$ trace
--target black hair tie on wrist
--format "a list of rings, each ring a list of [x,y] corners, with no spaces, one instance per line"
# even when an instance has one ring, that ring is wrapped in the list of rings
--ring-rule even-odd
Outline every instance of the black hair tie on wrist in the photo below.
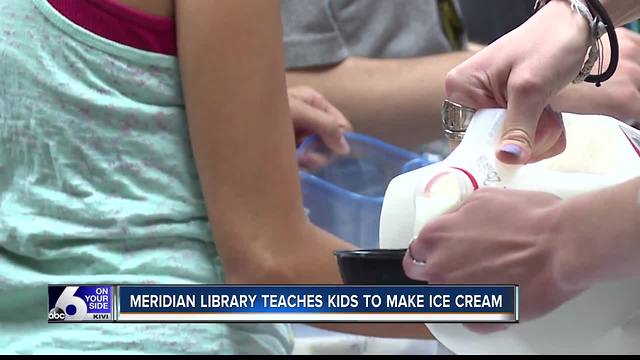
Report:
[[[617,68],[619,60],[619,45],[615,27],[608,13],[599,0],[586,0],[587,3],[594,16],[599,18],[604,24],[609,38],[611,55],[608,67],[605,72],[597,75],[590,75],[585,78],[584,82],[595,83],[597,87],[600,87],[602,82],[606,81],[613,76]]]

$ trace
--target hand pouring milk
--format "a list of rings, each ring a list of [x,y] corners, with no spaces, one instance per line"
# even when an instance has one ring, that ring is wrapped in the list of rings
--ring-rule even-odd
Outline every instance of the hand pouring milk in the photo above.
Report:
[[[609,117],[564,114],[567,142],[567,149],[556,157],[524,166],[506,165],[497,161],[494,155],[503,125],[505,110],[489,109],[476,113],[459,147],[443,162],[431,165],[397,177],[390,183],[385,196],[380,223],[380,247],[388,249],[406,249],[412,238],[418,234],[424,225],[443,214],[456,209],[475,190],[481,187],[496,187],[549,192],[566,199],[576,195],[621,183],[640,175],[640,131]],[[598,285],[583,293],[546,316],[533,321],[514,324],[508,330],[488,335],[474,334],[458,324],[427,324],[430,330],[437,339],[454,352],[459,354],[536,353],[640,353],[640,279],[631,279],[621,282]]]

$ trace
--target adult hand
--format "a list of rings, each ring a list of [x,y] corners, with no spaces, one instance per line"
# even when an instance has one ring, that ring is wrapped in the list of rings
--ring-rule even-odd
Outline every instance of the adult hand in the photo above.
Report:
[[[561,202],[559,198],[547,193],[483,188],[473,193],[458,211],[443,216],[424,227],[419,236],[411,245],[403,262],[404,271],[411,278],[437,284],[481,284],[489,282],[497,284],[521,284],[521,319],[526,320],[543,315],[553,310],[569,299],[580,293],[581,289],[567,288],[556,275],[565,258],[564,248],[560,247],[561,242],[553,232],[556,219],[554,210]],[[469,325],[470,329],[481,332],[499,331],[505,326]],[[421,261],[423,265],[414,263],[413,259]]]
[[[479,109],[493,107],[507,108],[504,131],[497,153],[497,158],[506,163],[521,164],[557,154],[563,150],[564,132],[559,120],[559,115],[546,107],[551,97],[556,94],[576,77],[583,63],[588,46],[590,33],[587,21],[570,7],[569,1],[552,1],[545,6],[525,24],[498,40],[450,72],[446,81],[446,91],[448,99],[466,106]]]
[[[620,46],[620,55],[619,64],[616,72],[612,78],[597,88],[590,84],[569,85],[558,94],[551,102],[552,106],[559,111],[583,114],[598,114],[607,115],[632,124],[640,121],[640,35],[624,28],[618,28],[616,31]],[[604,36],[603,41],[605,58],[603,63],[608,65],[609,47],[608,39]]]

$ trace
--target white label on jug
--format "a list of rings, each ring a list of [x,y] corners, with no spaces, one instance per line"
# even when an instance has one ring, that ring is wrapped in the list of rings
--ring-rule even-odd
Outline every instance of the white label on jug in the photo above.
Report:
[[[640,156],[640,133],[638,132],[633,132],[621,126],[621,129],[625,134],[634,149],[639,156]]]
[[[486,156],[482,156],[478,158],[477,164],[479,169],[484,178],[482,181],[482,185],[487,186],[495,186],[501,184],[503,180],[497,171],[495,167],[491,164]]]

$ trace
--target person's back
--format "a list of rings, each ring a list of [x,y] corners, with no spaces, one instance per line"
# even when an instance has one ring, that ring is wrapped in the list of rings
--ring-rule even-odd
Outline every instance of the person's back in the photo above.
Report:
[[[349,57],[381,58],[408,58],[445,53],[463,49],[466,45],[466,36],[460,26],[457,10],[457,2],[449,0],[390,0],[282,0],[282,17],[287,65],[288,70],[337,64]]]
[[[0,353],[111,353],[115,352],[166,353],[285,353],[291,351],[289,330],[280,325],[168,324],[82,324],[50,325],[46,323],[47,283],[161,283],[165,284],[202,283],[223,283],[224,275],[212,236],[190,145],[177,57],[132,48],[101,37],[73,23],[45,0],[22,1],[2,0],[0,6],[0,249]],[[122,2],[155,15],[172,15],[172,1],[128,0]],[[119,4],[106,1],[99,4],[108,12]],[[143,16],[133,21],[144,22]]]
[[[440,111],[444,95],[444,77],[447,71],[470,56],[472,52],[466,51],[467,43],[456,0],[282,0],[281,15],[283,25],[287,78],[289,85],[308,85],[320,91],[346,115],[358,131],[396,145],[422,152],[424,143],[439,139],[441,132]],[[438,153],[446,153],[446,149],[440,150],[438,145]]]

